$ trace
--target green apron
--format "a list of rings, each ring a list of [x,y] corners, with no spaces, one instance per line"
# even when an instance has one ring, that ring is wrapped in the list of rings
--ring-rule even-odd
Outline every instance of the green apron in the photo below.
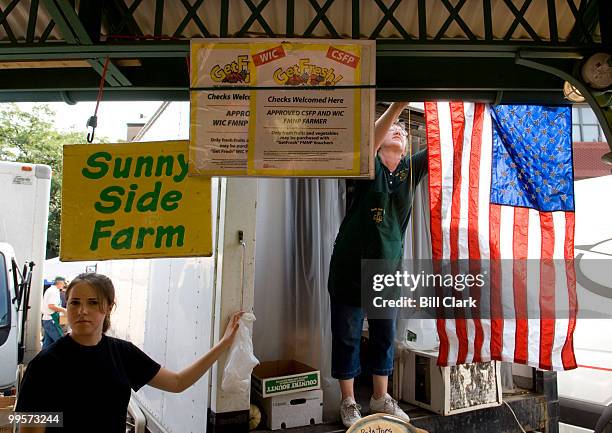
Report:
[[[63,330],[60,324],[60,313],[58,312],[53,312],[51,315],[53,322],[54,325],[58,331],[61,337],[62,336],[64,335]]]

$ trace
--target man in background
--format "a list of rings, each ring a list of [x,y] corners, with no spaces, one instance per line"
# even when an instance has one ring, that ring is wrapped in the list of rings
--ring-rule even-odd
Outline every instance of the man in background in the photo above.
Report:
[[[59,322],[60,313],[66,314],[66,308],[62,307],[62,303],[60,291],[65,287],[66,281],[64,277],[58,276],[54,279],[54,284],[49,287],[44,293],[43,297],[42,312],[42,326],[44,334],[42,349],[45,349],[63,336],[63,332]]]

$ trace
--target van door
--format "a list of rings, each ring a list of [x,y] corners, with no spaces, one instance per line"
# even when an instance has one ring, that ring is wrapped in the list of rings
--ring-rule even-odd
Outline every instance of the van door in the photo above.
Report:
[[[14,386],[16,378],[17,362],[18,357],[17,344],[18,338],[17,319],[18,319],[15,305],[12,301],[15,296],[14,288],[9,274],[11,267],[10,263],[11,257],[8,251],[0,247],[0,391]]]

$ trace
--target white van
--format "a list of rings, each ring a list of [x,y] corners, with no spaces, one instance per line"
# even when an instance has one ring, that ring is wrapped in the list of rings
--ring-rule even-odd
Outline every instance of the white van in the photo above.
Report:
[[[28,362],[40,349],[40,316],[43,287],[43,269],[46,251],[46,246],[51,176],[51,168],[47,165],[0,161],[0,234],[0,302],[0,391],[15,385],[17,362]],[[34,262],[32,270],[28,309],[23,305],[17,309],[15,280],[19,283],[21,279],[19,274],[23,274],[24,264]],[[26,326],[22,327],[24,310],[29,314]],[[15,259],[16,267],[11,260]]]
[[[14,385],[16,374],[16,368],[18,360],[18,315],[15,303],[13,301],[16,295],[13,279],[13,273],[12,264],[14,257],[14,250],[9,244],[0,242],[0,367],[0,391],[7,389]]]
[[[612,419],[612,271],[608,271],[612,258],[612,203],[609,198],[612,187],[612,176],[604,176],[575,182],[576,214],[575,249],[577,265],[577,286],[580,312],[574,336],[575,353],[578,365],[577,369],[557,374],[558,388],[561,410],[560,433],[578,433],[603,432]]]

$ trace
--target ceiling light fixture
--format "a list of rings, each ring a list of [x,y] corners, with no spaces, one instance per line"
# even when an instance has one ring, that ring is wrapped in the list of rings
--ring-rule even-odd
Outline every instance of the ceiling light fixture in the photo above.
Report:
[[[563,87],[563,91],[565,98],[574,103],[581,103],[585,102],[585,99],[578,89],[571,84],[566,80]]]

